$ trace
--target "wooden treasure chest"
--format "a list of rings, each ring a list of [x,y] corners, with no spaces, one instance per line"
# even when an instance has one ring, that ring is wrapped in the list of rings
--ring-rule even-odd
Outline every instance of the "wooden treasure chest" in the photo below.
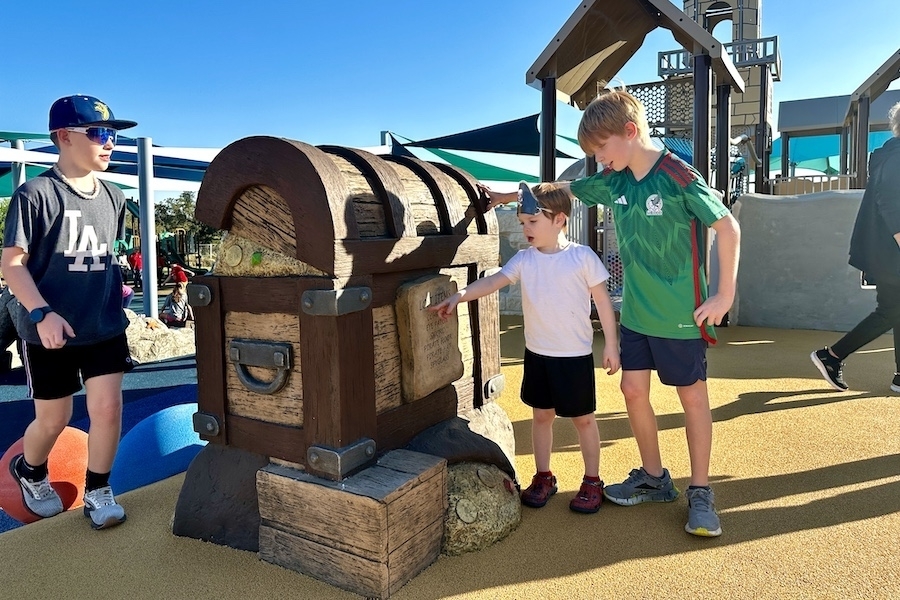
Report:
[[[428,163],[409,156],[379,156],[346,147],[314,146],[282,138],[252,136],[229,145],[210,164],[198,194],[196,218],[226,233],[212,274],[193,279],[189,294],[196,318],[199,407],[194,426],[205,440],[248,450],[299,467],[316,476],[338,480],[388,450],[400,448],[423,429],[494,399],[500,393],[498,300],[497,293],[458,307],[458,319],[443,321],[426,309],[499,265],[498,229],[494,212],[484,213],[473,178],[447,164]]]

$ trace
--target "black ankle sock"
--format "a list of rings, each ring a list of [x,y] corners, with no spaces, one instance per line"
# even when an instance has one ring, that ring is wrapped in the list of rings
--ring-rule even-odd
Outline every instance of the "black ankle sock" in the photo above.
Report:
[[[86,481],[85,490],[86,492],[95,490],[109,485],[109,481],[110,473],[96,473],[88,469],[86,473]]]
[[[688,489],[702,489],[709,490],[711,489],[710,486],[699,486],[689,485]]]
[[[34,466],[28,464],[23,455],[17,463],[15,467],[18,475],[27,479],[30,481],[35,482],[43,480],[48,474],[48,463],[46,460],[42,465]]]

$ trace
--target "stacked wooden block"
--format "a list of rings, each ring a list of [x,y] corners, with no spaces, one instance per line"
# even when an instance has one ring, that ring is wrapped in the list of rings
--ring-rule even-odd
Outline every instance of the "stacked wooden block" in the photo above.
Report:
[[[387,598],[434,561],[440,553],[447,499],[446,460],[434,456],[403,450],[394,450],[380,458],[376,465],[338,482],[321,479],[292,468],[272,464],[258,472],[257,485],[261,518],[259,555],[261,559],[308,575],[367,597]]]

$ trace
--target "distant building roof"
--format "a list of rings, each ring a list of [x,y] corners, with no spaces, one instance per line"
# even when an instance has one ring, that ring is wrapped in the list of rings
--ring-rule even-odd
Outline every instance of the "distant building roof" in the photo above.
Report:
[[[828,97],[779,102],[778,131],[782,133],[789,133],[793,135],[818,135],[841,132],[851,99],[851,95]],[[871,131],[889,130],[887,114],[890,107],[900,101],[900,90],[888,90],[883,93],[872,103],[869,122]]]

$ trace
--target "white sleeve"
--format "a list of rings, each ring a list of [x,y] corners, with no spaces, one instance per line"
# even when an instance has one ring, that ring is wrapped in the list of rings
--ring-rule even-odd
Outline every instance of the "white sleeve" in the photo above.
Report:
[[[524,258],[524,254],[528,249],[518,251],[515,255],[514,254],[501,269],[501,273],[507,277],[510,281],[510,284],[515,284],[519,281],[521,274],[521,269]]]
[[[583,257],[582,264],[585,280],[589,288],[593,287],[608,280],[610,276],[608,271],[597,254],[588,247],[584,246],[580,249],[583,251]]]

